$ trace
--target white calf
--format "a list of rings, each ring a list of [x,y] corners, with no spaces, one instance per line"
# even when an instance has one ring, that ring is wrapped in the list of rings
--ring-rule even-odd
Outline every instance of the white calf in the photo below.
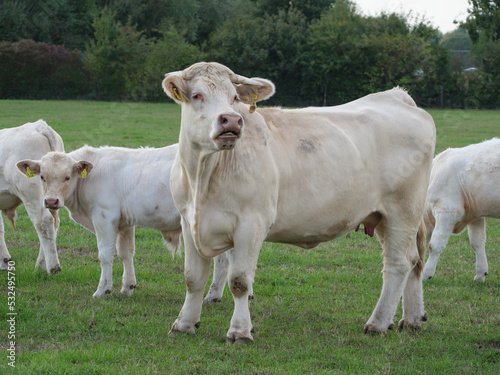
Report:
[[[484,282],[488,271],[488,265],[485,251],[486,235],[485,217],[500,218],[500,139],[494,139],[462,148],[448,149],[434,158],[427,200],[425,218],[429,242],[430,254],[425,266],[423,274],[425,279],[429,279],[434,276],[438,260],[442,251],[446,246],[450,236],[462,232],[467,226],[470,243],[476,254],[476,274],[474,280]]]

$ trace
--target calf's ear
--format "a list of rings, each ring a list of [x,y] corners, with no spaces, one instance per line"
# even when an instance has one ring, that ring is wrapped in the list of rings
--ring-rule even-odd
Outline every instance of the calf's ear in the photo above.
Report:
[[[260,78],[252,78],[248,80],[256,83],[249,84],[243,83],[236,86],[237,91],[241,101],[242,101],[248,104],[255,103],[270,98],[275,92],[275,85],[270,81],[266,79]]]
[[[162,83],[162,86],[166,94],[171,98],[177,103],[180,104],[180,103],[188,100],[186,93],[185,82],[181,76],[181,72],[175,72],[171,73],[167,73]]]
[[[40,174],[40,165],[39,161],[29,160],[21,160],[23,161],[19,161],[16,165],[20,172],[21,172],[27,176],[27,178],[30,178]]]
[[[73,170],[75,174],[82,178],[86,178],[88,174],[92,171],[93,167],[94,167],[92,163],[87,161],[80,161],[76,163],[75,163],[73,167]]]

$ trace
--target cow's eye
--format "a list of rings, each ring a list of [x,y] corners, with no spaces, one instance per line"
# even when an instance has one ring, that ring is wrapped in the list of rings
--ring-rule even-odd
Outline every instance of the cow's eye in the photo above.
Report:
[[[70,180],[70,176],[66,176],[65,178],[65,182],[66,181]]]
[[[239,99],[238,95],[235,95],[233,101],[233,103],[239,101]]]
[[[44,181],[45,181],[45,180],[44,176],[40,175],[41,180]]]
[[[202,94],[198,93],[194,93],[192,96],[192,99],[198,101],[203,101],[203,99],[204,99]]]

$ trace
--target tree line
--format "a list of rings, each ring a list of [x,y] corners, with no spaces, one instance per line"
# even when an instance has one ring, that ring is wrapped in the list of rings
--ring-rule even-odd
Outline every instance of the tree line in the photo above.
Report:
[[[239,74],[272,79],[278,90],[268,104],[292,106],[307,105],[335,105],[399,85],[408,89],[419,105],[431,107],[480,108],[500,108],[500,0],[468,0],[471,6],[467,20],[455,32],[444,35],[423,18],[413,17],[409,14],[385,13],[375,16],[364,16],[351,0],[171,0],[3,0],[0,7],[0,98],[129,100],[134,101],[167,101],[159,83],[166,72],[180,70],[198,61],[217,61],[226,65]]]

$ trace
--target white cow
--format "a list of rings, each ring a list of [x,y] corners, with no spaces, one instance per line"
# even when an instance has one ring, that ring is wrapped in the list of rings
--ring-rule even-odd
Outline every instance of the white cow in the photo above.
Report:
[[[113,147],[94,148],[86,146],[67,154],[59,152],[52,152],[37,160],[21,160],[17,165],[20,171],[26,174],[27,168],[41,177],[45,199],[45,207],[55,210],[65,206],[75,221],[96,234],[102,273],[97,290],[93,296],[100,297],[112,291],[112,266],[115,248],[124,268],[121,293],[131,295],[136,285],[136,280],[133,262],[135,248],[134,239],[135,225],[160,230],[171,251],[176,252],[179,246],[181,230],[179,214],[172,200],[169,183],[171,166],[178,149],[178,144],[163,148],[157,149],[152,148],[132,149]]]
[[[174,201],[181,214],[185,251],[185,273],[187,292],[184,305],[170,332],[194,332],[200,321],[204,288],[208,278],[211,258],[234,247],[233,258],[229,270],[228,282],[236,304],[227,337],[229,343],[253,340],[248,298],[254,278],[258,256],[263,241],[280,242],[310,248],[349,232],[364,224],[365,232],[371,235],[376,233],[384,249],[383,289],[378,303],[363,330],[368,333],[383,333],[393,326],[393,319],[399,300],[403,294],[403,317],[399,325],[419,329],[425,316],[420,275],[425,255],[424,227],[422,218],[435,144],[435,127],[431,116],[417,107],[412,99],[401,88],[371,95],[339,107],[288,110],[276,109],[255,109],[255,102],[269,98],[274,92],[274,85],[266,79],[241,77],[219,63],[198,63],[184,70],[167,74],[162,84],[166,94],[183,107],[182,111],[179,151],[172,167],[171,186]]]
[[[42,120],[32,123],[28,123],[18,127],[0,130],[0,208],[14,228],[16,209],[19,205],[24,204],[27,212],[36,229],[40,242],[40,249],[36,265],[50,273],[56,273],[61,270],[57,252],[56,242],[58,222],[58,216],[56,211],[50,211],[44,207],[42,186],[39,179],[27,179],[20,175],[16,167],[17,161],[24,158],[39,158],[51,151],[64,151],[64,146],[61,137],[49,126]],[[5,233],[3,221],[0,216],[0,269],[5,270],[11,257],[7,249],[4,237]]]
[[[467,226],[470,243],[476,254],[476,274],[474,280],[484,282],[488,271],[488,265],[485,251],[486,233],[485,217],[500,218],[500,139],[494,139],[462,148],[450,148],[434,158],[426,206],[425,218],[429,242],[430,254],[423,273],[425,279],[431,278],[435,273],[437,262],[451,235],[461,233]]]

